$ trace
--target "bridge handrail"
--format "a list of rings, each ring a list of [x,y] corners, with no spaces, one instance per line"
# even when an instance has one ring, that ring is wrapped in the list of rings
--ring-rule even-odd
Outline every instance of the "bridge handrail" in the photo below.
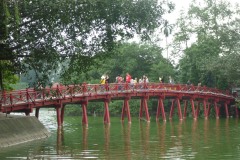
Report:
[[[84,83],[82,84],[70,85],[64,86],[66,85],[59,85],[52,87],[48,87],[41,89],[37,90],[30,88],[23,90],[5,91],[0,94],[1,99],[0,100],[0,108],[2,104],[7,105],[13,105],[19,103],[30,103],[28,102],[34,103],[41,100],[45,101],[47,100],[77,96],[92,95],[108,93],[131,92],[147,92],[145,91],[152,92],[164,90],[162,91],[167,92],[176,92],[195,93],[208,94],[229,97],[233,96],[228,92],[224,91],[214,88],[210,88],[203,86],[197,86],[182,84],[157,83],[138,83],[134,84],[126,83],[121,83],[97,84],[88,84]]]

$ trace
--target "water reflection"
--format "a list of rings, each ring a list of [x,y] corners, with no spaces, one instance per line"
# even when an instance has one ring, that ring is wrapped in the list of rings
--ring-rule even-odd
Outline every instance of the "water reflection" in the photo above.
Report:
[[[145,121],[141,121],[139,122],[140,132],[140,136],[141,142],[142,152],[144,159],[149,159],[149,147],[150,149],[149,145],[150,131],[150,123],[146,123]]]
[[[174,121],[169,121],[170,129],[170,140],[171,144],[166,153],[165,157],[162,158],[175,159],[182,159],[183,155],[184,157],[183,150],[183,146],[182,137],[183,139],[182,132],[182,127],[183,121],[179,121],[178,125],[174,125],[176,124],[172,122]]]
[[[106,159],[110,159],[110,124],[104,124],[104,136],[105,144],[104,142],[105,153]]]
[[[63,128],[58,128],[57,133],[57,146],[56,144],[57,148],[57,153],[58,155],[62,155],[64,151],[63,142],[64,144],[64,132]]]
[[[84,125],[82,125],[82,151],[81,156],[86,157],[90,156],[89,155],[88,148],[88,126]]]
[[[216,118],[216,125],[215,132],[215,136],[216,140],[215,138],[216,144],[220,144],[218,143],[222,140],[220,139],[221,137],[220,133],[221,135],[220,131],[221,133],[220,129],[221,131],[220,124],[220,119],[218,118]]]
[[[203,132],[203,137],[205,138],[203,138],[205,146],[203,147],[206,148],[210,148],[210,146],[208,146],[209,137],[208,130],[209,132],[209,127],[210,123],[209,125],[209,120],[207,119],[202,120],[204,121]],[[218,118],[217,120],[219,120]]]
[[[122,132],[124,144],[124,157],[125,155],[127,160],[131,160],[131,123],[127,123],[127,124],[123,122],[121,124],[122,128]]]
[[[155,123],[157,124],[157,132],[159,144],[158,143],[160,154],[160,156],[163,157],[166,155],[166,150],[167,152],[165,141],[166,143],[166,123],[165,121],[162,125],[160,122]]]
[[[209,119],[188,120],[180,121],[156,122],[147,123],[143,121],[133,120],[133,123],[119,123],[119,118],[111,119],[111,126],[102,124],[96,118],[89,127],[83,126],[79,123],[80,119],[81,118],[70,118],[66,120],[65,127],[61,129],[51,130],[52,135],[48,140],[37,143],[28,143],[16,148],[10,148],[9,151],[0,149],[0,159],[85,159],[124,159],[128,160],[137,159],[240,159],[240,139],[239,135],[240,129],[238,120],[232,119]]]

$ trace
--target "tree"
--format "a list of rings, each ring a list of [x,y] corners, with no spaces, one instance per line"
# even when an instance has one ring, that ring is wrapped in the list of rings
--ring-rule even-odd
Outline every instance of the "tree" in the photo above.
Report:
[[[239,19],[240,15],[239,13],[239,9],[231,7],[230,3],[223,1],[204,0],[197,3],[194,0],[190,7],[186,16],[179,21],[178,21],[180,29],[176,36],[175,42],[178,43],[186,41],[188,37],[193,42],[190,47],[185,47],[184,51],[184,55],[182,60],[180,60],[179,69],[181,72],[182,81],[186,81],[185,74],[195,83],[199,80],[201,80],[203,84],[211,87],[228,88],[231,83],[236,83],[240,77],[239,71],[233,69],[232,64],[235,64],[240,68],[239,64],[235,63],[235,59],[239,59],[239,44],[240,40]],[[187,25],[180,25],[185,24]]]
[[[164,25],[161,29],[161,30],[165,36],[166,45],[167,55],[167,59],[168,57],[168,40],[167,39],[172,32],[173,28],[173,25],[169,24],[170,23],[166,20],[165,19]]]
[[[69,78],[69,74],[78,73],[87,69],[92,64],[93,60],[96,56],[104,56],[109,51],[113,49],[119,38],[121,39],[125,37],[130,38],[135,34],[140,34],[143,39],[146,39],[156,27],[160,26],[162,21],[162,16],[166,11],[174,9],[170,3],[170,9],[161,7],[163,3],[156,0],[139,0],[135,1],[129,0],[119,0],[115,1],[109,0],[74,1],[64,0],[26,0],[22,1],[18,0],[13,1],[5,0],[0,0],[0,10],[1,14],[0,21],[0,45],[2,49],[0,56],[0,60],[8,60],[13,64],[12,70],[16,71],[18,69],[22,71],[33,69],[42,75],[40,81],[44,78],[48,78],[48,72],[57,68],[60,61],[68,59],[69,65],[62,71],[66,73],[62,75]]]
[[[69,80],[62,83],[80,83],[85,81],[89,83],[99,83],[100,77],[104,74],[108,74],[110,78],[111,83],[115,82],[115,77],[119,74],[125,77],[125,75],[127,72],[131,74],[132,78],[140,78],[144,75],[148,75],[150,82],[158,82],[159,75],[166,77],[170,75],[174,77],[174,68],[167,59],[163,58],[162,53],[162,49],[154,45],[130,43],[123,43],[113,50],[114,53],[109,57],[107,58],[95,59],[94,65],[90,69],[90,70],[80,75],[71,76]]]

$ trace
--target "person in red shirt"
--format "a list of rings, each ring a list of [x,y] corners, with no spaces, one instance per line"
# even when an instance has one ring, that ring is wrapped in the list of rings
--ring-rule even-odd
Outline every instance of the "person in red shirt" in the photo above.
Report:
[[[126,83],[130,83],[131,79],[131,75],[128,73],[126,73]]]

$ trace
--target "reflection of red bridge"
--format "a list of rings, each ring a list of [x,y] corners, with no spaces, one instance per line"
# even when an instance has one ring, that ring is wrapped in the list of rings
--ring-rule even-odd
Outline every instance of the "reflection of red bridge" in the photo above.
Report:
[[[82,124],[88,124],[87,111],[87,105],[89,101],[100,101],[104,102],[104,123],[110,123],[109,104],[110,100],[123,100],[122,115],[121,117],[123,121],[125,116],[128,118],[128,122],[131,122],[131,118],[129,104],[129,100],[133,98],[140,98],[140,107],[139,118],[142,118],[144,113],[147,121],[150,121],[150,117],[148,111],[148,98],[158,98],[158,105],[156,113],[156,120],[158,120],[160,113],[164,121],[166,121],[165,107],[163,101],[166,99],[172,99],[172,104],[170,110],[169,117],[171,120],[176,103],[178,114],[180,120],[186,117],[187,112],[188,102],[191,104],[192,115],[195,120],[199,114],[200,103],[202,104],[205,118],[208,118],[211,108],[214,107],[216,113],[216,117],[219,118],[221,105],[225,108],[226,117],[229,117],[229,106],[235,102],[235,98],[233,96],[226,92],[211,88],[182,85],[177,84],[175,85],[171,84],[151,83],[139,84],[132,86],[129,84],[117,84],[113,83],[111,84],[102,85],[96,84],[84,84],[80,85],[58,86],[54,88],[46,88],[40,91],[36,91],[32,89],[20,90],[9,92],[5,92],[1,94],[1,98],[0,111],[4,113],[17,112],[23,112],[27,115],[35,109],[36,109],[35,116],[38,117],[40,108],[50,108],[52,107],[56,109],[58,126],[61,126],[63,122],[64,112],[64,106],[70,103],[81,104],[82,108]],[[181,107],[181,101],[182,101],[185,106]],[[238,115],[238,110],[236,107],[236,115]],[[183,107],[183,115],[182,113],[182,109]]]

